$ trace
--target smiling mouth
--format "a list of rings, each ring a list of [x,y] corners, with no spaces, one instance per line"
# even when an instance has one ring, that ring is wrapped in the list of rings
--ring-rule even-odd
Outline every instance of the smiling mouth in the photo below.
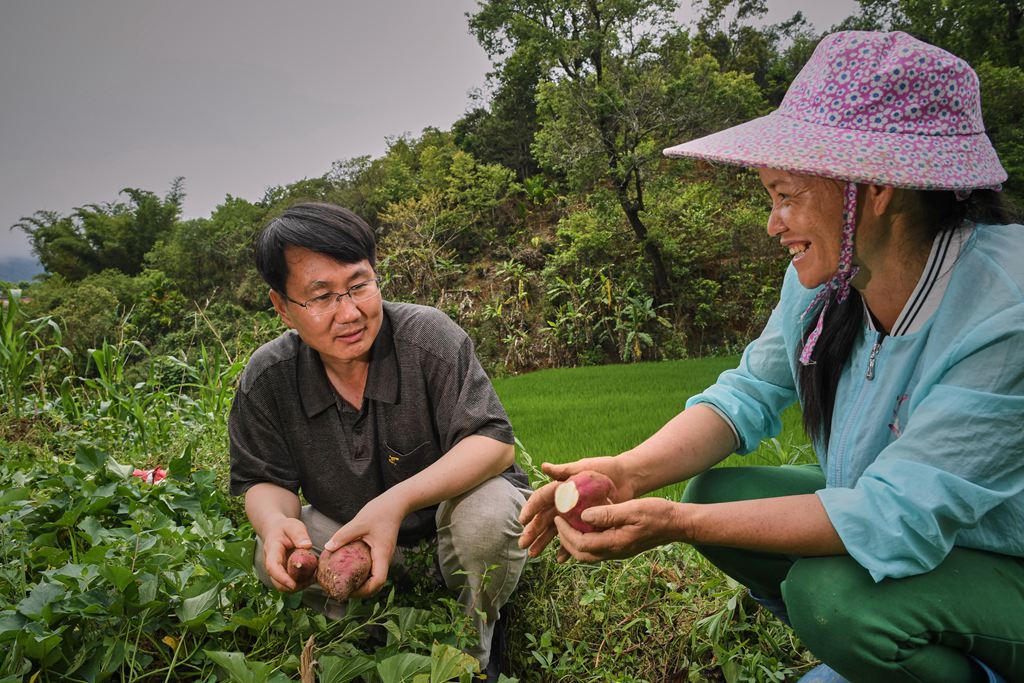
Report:
[[[810,244],[792,244],[788,246],[788,252],[790,256],[794,257],[798,257],[802,255],[810,248]]]

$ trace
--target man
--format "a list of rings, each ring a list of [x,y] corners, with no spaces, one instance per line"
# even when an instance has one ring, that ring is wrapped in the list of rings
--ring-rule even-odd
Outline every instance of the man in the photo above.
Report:
[[[296,204],[266,226],[254,241],[255,260],[276,311],[290,330],[256,350],[242,375],[229,419],[232,495],[244,495],[246,512],[258,536],[255,565],[263,582],[285,593],[305,588],[303,602],[334,617],[342,610],[317,585],[299,586],[286,574],[285,553],[294,548],[334,549],[359,538],[371,548],[372,575],[352,597],[367,597],[378,591],[414,545],[436,544],[436,560],[444,580],[476,624],[481,642],[469,651],[489,673],[497,674],[497,653],[490,667],[492,634],[500,611],[518,582],[527,555],[516,545],[522,528],[516,519],[529,491],[526,475],[515,464],[511,426],[464,330],[434,308],[382,300],[374,235],[369,226],[352,212],[330,204]],[[309,504],[300,505],[300,492]]]

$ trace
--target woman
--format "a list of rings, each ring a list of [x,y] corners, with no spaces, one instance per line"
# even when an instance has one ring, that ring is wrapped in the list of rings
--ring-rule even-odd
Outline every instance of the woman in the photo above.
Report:
[[[774,114],[665,151],[670,156],[689,156],[757,168],[773,204],[767,230],[793,257],[777,306],[761,336],[746,349],[740,362],[646,442],[617,456],[543,467],[557,481],[585,468],[606,472],[617,484],[618,500],[583,515],[599,531],[582,535],[553,514],[553,482],[536,492],[524,509],[522,545],[535,555],[558,533],[561,559],[592,561],[628,556],[669,541],[691,543],[724,571],[749,587],[753,597],[786,622],[822,662],[804,681],[1024,681],[1024,375],[1024,232],[1006,223],[996,189],[1007,178],[983,129],[977,77],[964,61],[902,33],[842,32],[824,38]],[[733,452],[747,453],[780,430],[779,413],[798,399],[820,464],[792,467],[709,469]],[[681,503],[637,495],[692,478]]]

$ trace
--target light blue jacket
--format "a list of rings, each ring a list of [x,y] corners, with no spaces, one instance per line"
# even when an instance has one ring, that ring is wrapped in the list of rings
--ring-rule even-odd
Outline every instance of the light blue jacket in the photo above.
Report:
[[[867,316],[862,336],[855,343],[839,383],[828,450],[815,445],[828,487],[816,493],[851,556],[877,580],[923,574],[939,564],[954,545],[1024,557],[1024,229],[1021,225],[968,227],[937,238],[925,274],[890,335],[880,339]],[[779,413],[798,398],[795,386],[796,358],[803,327],[799,318],[817,291],[802,288],[791,266],[785,278],[780,300],[761,336],[746,348],[738,368],[722,373],[716,384],[686,403],[710,403],[732,421],[743,454],[780,431]]]

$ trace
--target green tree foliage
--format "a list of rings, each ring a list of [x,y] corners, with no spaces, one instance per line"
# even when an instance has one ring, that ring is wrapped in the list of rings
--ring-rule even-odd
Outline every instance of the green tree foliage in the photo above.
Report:
[[[90,274],[111,268],[130,274],[141,272],[146,254],[160,238],[169,233],[179,216],[184,195],[182,178],[174,180],[168,194],[162,199],[152,192],[128,187],[120,192],[128,197],[128,202],[93,204],[76,208],[67,217],[53,211],[39,211],[14,225],[30,237],[33,252],[40,260],[47,272],[59,274],[70,280],[80,280]]]
[[[670,300],[672,288],[660,246],[651,237],[644,219],[646,177],[661,161],[661,148],[674,141],[697,135],[724,124],[745,120],[764,108],[759,92],[751,80],[721,73],[714,59],[690,60],[681,40],[672,41],[673,50],[664,49],[668,37],[679,34],[671,18],[676,3],[660,0],[613,0],[587,3],[528,0],[491,0],[470,18],[471,29],[487,52],[497,61],[528,49],[547,70],[538,88],[538,128],[533,151],[543,166],[565,173],[575,191],[588,192],[601,183],[609,183],[649,267],[657,302]]]
[[[1019,0],[859,0],[861,15],[850,19],[847,25],[873,29],[902,30],[954,53],[976,66],[986,62],[1001,66],[1024,67],[1024,8]]]
[[[530,45],[515,49],[489,78],[497,87],[488,106],[476,107],[454,124],[452,131],[457,145],[483,162],[502,165],[515,171],[518,180],[522,181],[541,171],[531,149],[538,125],[535,92],[543,74],[540,62]]]
[[[718,61],[723,70],[750,74],[772,105],[779,105],[790,83],[809,58],[819,39],[800,11],[787,20],[776,24],[766,24],[764,20],[768,10],[766,0],[696,0],[694,6],[699,15],[694,36],[695,52],[707,51]]]
[[[148,267],[163,271],[185,298],[200,302],[221,299],[257,307],[266,301],[265,288],[255,283],[250,250],[252,238],[265,220],[268,210],[267,206],[254,204],[242,199],[229,196],[215,208],[210,217],[177,222],[165,238],[156,244],[146,257]]]

